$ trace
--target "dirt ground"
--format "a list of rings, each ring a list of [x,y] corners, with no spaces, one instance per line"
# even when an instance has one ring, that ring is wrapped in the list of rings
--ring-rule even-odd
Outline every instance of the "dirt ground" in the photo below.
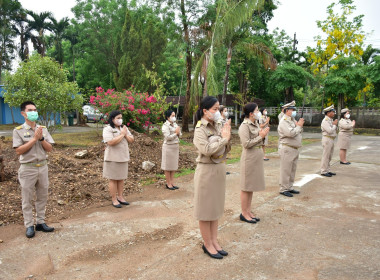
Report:
[[[109,202],[108,181],[102,177],[104,147],[103,143],[88,149],[88,156],[82,160],[74,157],[75,153],[84,149],[66,147],[58,143],[54,148],[53,152],[49,153],[49,197],[46,215],[49,220],[58,220],[70,217],[77,210],[82,210],[91,207],[95,204]],[[162,187],[164,180],[157,178],[156,174],[162,173],[160,166],[162,141],[156,141],[146,135],[131,130],[135,138],[135,142],[130,147],[129,177],[126,183],[126,195],[142,191],[144,182],[156,181],[156,187]],[[2,154],[5,161],[5,181],[0,182],[0,225],[19,224],[23,223],[21,204],[21,193],[17,178],[17,174],[19,166],[18,157],[12,147],[12,142],[3,140],[1,144]],[[180,156],[179,169],[195,168],[195,153],[194,149],[189,148],[180,150]],[[147,160],[153,162],[156,166],[148,172],[142,169],[142,162]]]
[[[178,179],[179,191],[171,191],[152,185],[142,187],[128,196],[131,205],[118,210],[110,205],[106,190],[95,189],[100,193],[104,192],[104,198],[95,201],[96,194],[88,190],[91,196],[85,206],[71,209],[70,217],[66,219],[50,214],[48,222],[57,229],[52,233],[37,233],[33,239],[26,239],[24,226],[18,222],[0,228],[0,279],[272,279],[366,279],[380,279],[380,245],[379,240],[380,225],[380,137],[354,136],[348,158],[353,163],[349,166],[339,165],[338,150],[334,150],[333,169],[338,175],[330,179],[316,175],[320,166],[321,144],[316,142],[304,147],[301,152],[296,178],[301,194],[291,199],[278,195],[279,158],[277,153],[272,153],[265,165],[266,190],[253,195],[253,208],[261,220],[256,226],[239,221],[240,208],[239,191],[240,163],[229,164],[226,169],[231,173],[227,178],[225,213],[219,224],[219,241],[230,254],[222,260],[215,260],[208,257],[201,251],[201,239],[197,223],[193,217],[193,175],[184,176]]]

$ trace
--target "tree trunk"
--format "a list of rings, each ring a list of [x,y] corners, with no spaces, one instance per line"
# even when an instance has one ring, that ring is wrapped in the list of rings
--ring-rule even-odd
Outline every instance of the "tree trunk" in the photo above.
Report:
[[[337,113],[339,114],[341,110],[344,106],[344,95],[343,93],[339,93],[338,98],[338,104]]]
[[[227,57],[225,75],[224,80],[224,84],[222,100],[222,105],[226,106],[226,101],[227,89],[229,77],[229,73],[231,60],[232,54],[232,42],[230,41],[228,46],[228,50]]]
[[[290,87],[289,92],[289,94],[288,103],[293,101],[294,99],[294,91],[293,87]]]
[[[12,119],[12,123],[15,124],[14,115],[12,107],[10,106],[11,115]]]
[[[192,63],[192,59],[190,49],[190,43],[189,30],[186,16],[184,0],[181,0],[180,9],[181,7],[182,23],[183,25],[184,39],[186,46],[186,78],[187,82],[185,99],[185,103],[182,121],[182,125],[183,125],[182,129],[185,133],[189,131],[188,124],[189,120],[190,102],[191,77]]]

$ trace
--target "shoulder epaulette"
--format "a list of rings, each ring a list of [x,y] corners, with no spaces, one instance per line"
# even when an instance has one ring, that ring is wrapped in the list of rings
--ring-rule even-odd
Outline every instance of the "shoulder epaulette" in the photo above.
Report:
[[[45,128],[46,128],[46,126],[40,125],[40,127]]]
[[[245,120],[241,123],[246,124],[248,123],[248,120]]]
[[[15,128],[15,129],[19,130],[22,129],[23,126],[21,125]]]
[[[201,125],[201,121],[198,121],[196,126],[198,129]]]

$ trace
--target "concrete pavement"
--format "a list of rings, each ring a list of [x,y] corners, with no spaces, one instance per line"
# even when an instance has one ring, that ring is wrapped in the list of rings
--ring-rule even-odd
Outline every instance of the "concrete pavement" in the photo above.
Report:
[[[131,206],[115,209],[109,204],[91,209],[67,220],[55,221],[56,232],[48,234],[38,232],[32,240],[25,239],[23,226],[0,227],[0,235],[4,241],[0,246],[0,279],[22,279],[32,274],[35,279],[238,279],[280,279],[359,280],[380,279],[380,137],[362,136],[353,136],[352,145],[347,158],[352,164],[348,166],[339,164],[338,149],[334,153],[332,170],[338,174],[331,178],[318,176],[322,151],[321,142],[315,142],[302,149],[296,177],[301,193],[290,199],[278,194],[279,159],[276,153],[270,155],[270,161],[265,162],[266,190],[253,195],[253,210],[262,220],[254,225],[241,222],[238,218],[240,212],[239,181],[240,163],[228,165],[227,170],[231,172],[227,177],[225,216],[220,220],[219,241],[230,254],[222,260],[214,260],[205,255],[201,249],[201,239],[197,223],[192,216],[193,206],[192,202],[193,186],[192,176],[182,177],[177,184],[182,188],[176,192],[150,186],[146,187],[143,193],[130,196]]]

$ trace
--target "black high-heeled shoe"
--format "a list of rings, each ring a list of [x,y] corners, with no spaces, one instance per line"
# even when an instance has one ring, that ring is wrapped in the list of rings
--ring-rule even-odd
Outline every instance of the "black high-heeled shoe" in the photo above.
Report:
[[[174,190],[175,189],[180,189],[178,188],[180,187],[176,186],[173,185]]]
[[[223,256],[227,256],[228,254],[228,252],[227,252],[222,249],[223,250],[217,250],[218,253]]]
[[[223,259],[223,257],[219,252],[215,254],[211,254],[204,245],[204,243],[202,247],[202,248],[204,252],[204,253],[208,254],[211,258],[219,259]]]

